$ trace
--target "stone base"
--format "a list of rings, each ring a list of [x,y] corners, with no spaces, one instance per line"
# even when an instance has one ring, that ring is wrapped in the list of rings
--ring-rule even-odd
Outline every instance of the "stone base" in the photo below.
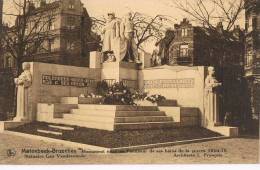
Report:
[[[142,129],[158,129],[179,126],[179,122],[174,122],[172,117],[166,115],[165,112],[158,110],[158,107],[154,106],[144,106],[114,105],[97,105],[79,104],[77,109],[70,109],[70,112],[58,112],[61,114],[60,118],[56,117],[57,113],[56,114],[55,109],[49,110],[50,112],[48,114],[48,109],[39,109],[37,115],[37,120],[43,122],[60,124],[77,126],[98,129],[106,130],[110,131],[119,130]],[[38,108],[46,107],[46,104],[38,104]]]
[[[234,127],[222,126],[210,126],[206,128],[208,129],[221,134],[225,136],[232,137],[237,137],[239,134],[238,127]]]
[[[129,86],[128,87],[137,89],[138,87],[138,72],[140,68],[140,65],[135,63],[119,62],[121,63],[115,62],[111,62],[107,63],[104,63],[102,64],[101,79],[107,81],[108,84],[111,85],[116,82],[118,82],[123,81],[125,85]]]
[[[0,133],[6,130],[18,127],[19,126],[23,125],[30,122],[26,121],[2,121],[4,122],[0,122]]]

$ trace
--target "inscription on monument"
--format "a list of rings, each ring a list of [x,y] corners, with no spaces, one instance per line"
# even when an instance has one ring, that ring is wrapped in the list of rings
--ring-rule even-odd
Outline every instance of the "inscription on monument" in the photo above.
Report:
[[[44,85],[48,85],[65,86],[69,86],[82,87],[86,87],[95,86],[96,82],[96,80],[92,79],[83,78],[73,77],[60,76],[50,75],[42,75],[42,84]]]
[[[195,83],[195,79],[189,78],[185,79],[165,79],[149,80],[145,80],[144,83],[144,87],[148,89],[151,88],[193,88]]]

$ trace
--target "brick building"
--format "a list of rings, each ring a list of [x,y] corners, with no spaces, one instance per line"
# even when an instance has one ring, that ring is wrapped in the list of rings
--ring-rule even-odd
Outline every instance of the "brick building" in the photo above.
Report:
[[[40,32],[48,32],[48,36],[44,37],[44,42],[40,45],[43,46],[36,51],[38,52],[28,52],[27,56],[23,57],[22,62],[27,61],[44,62],[49,63],[69,65],[88,67],[88,62],[89,52],[97,49],[98,45],[97,41],[93,38],[91,30],[91,20],[87,11],[80,0],[54,0],[46,2],[46,0],[41,0],[39,4],[32,1],[27,5],[28,10],[30,23],[25,33],[30,33],[31,30],[36,29],[30,27],[35,27],[36,23],[31,23],[37,21],[40,17],[42,21],[37,24],[37,30],[39,27]],[[8,50],[6,54],[2,59],[2,67],[14,67],[16,63],[8,53]],[[11,35],[16,26],[21,25],[23,19],[17,18],[16,21],[16,25],[11,28],[7,31]],[[52,17],[49,23],[45,23],[48,21],[44,21],[47,17]],[[31,42],[35,44],[38,39],[32,39]],[[44,26],[40,25],[44,23]]]
[[[169,56],[168,55],[169,61],[168,60],[169,65],[183,65],[198,66],[202,65],[205,66],[209,65],[216,66],[223,64],[233,64],[235,63],[239,65],[243,62],[243,33],[237,25],[232,32],[233,33],[228,33],[223,30],[223,27],[221,22],[217,24],[216,30],[213,30],[202,27],[197,26],[193,26],[187,19],[183,19],[183,21],[179,24],[175,24],[174,33],[174,38],[171,43],[168,50]],[[223,41],[221,35],[228,37],[230,41]],[[225,54],[221,53],[221,48],[227,49],[227,47],[231,50],[225,50]],[[222,59],[226,61],[218,60],[224,56],[227,56]]]
[[[253,118],[259,119],[260,107],[260,1],[258,0],[245,0],[245,5],[246,31],[245,40],[246,38],[245,61],[245,76],[247,80],[249,88],[251,100],[251,109],[253,114]]]
[[[160,57],[168,60],[165,64],[176,66],[174,65],[195,66],[214,66],[216,70],[216,76],[219,81],[223,83],[220,92],[222,98],[221,101],[222,102],[221,106],[222,120],[226,112],[232,112],[235,118],[236,119],[245,120],[246,115],[244,114],[248,112],[249,105],[246,102],[245,82],[243,78],[244,50],[244,33],[239,26],[235,26],[234,29],[229,32],[225,31],[221,22],[217,23],[216,29],[209,29],[204,27],[194,26],[186,19],[184,19],[179,24],[175,24],[174,31],[173,29],[174,34],[173,38],[169,46],[164,49],[159,51],[167,51]],[[163,47],[163,44],[158,47]]]

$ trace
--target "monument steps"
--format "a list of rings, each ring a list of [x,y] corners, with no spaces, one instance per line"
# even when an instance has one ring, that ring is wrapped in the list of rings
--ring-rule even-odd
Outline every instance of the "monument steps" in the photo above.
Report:
[[[51,128],[56,129],[69,131],[73,131],[75,129],[73,127],[63,126],[58,125],[60,126],[57,125],[50,125],[49,123],[48,127]]]
[[[137,117],[116,117],[115,119],[115,123],[130,123],[145,122],[172,122],[173,120],[173,118],[172,117],[164,116],[139,116]]]
[[[103,110],[120,111],[158,111],[158,107],[156,106],[137,106],[121,105],[95,105],[83,104],[79,104],[78,107],[79,109],[88,110],[101,110],[105,111]]]
[[[161,111],[115,111],[109,110],[111,111],[105,110],[98,110],[76,109],[72,109],[71,112],[73,114],[81,115],[92,116],[109,117],[113,116],[118,117],[127,117],[144,116],[165,116],[165,112]]]
[[[62,134],[64,133],[50,130],[37,129],[37,131],[38,133],[49,134],[57,136],[62,136]]]
[[[105,130],[111,131],[116,130],[131,130],[150,129],[156,129],[178,127],[179,125],[179,123],[177,122],[175,123],[171,121],[165,122],[146,122],[128,123],[115,123],[100,121],[87,122],[83,120],[79,120],[63,119],[55,119],[51,122],[53,123],[71,125],[89,128]]]
[[[168,116],[145,116],[127,117],[113,117],[115,116],[105,117],[92,115],[76,114],[71,114],[69,115],[64,115],[64,119],[71,120],[83,121],[90,122],[99,122],[124,123],[129,123],[146,122],[164,122],[173,121],[173,118]]]
[[[131,123],[115,123],[115,125],[114,125],[116,130],[131,130],[148,129],[158,129],[169,128],[178,127],[179,125],[179,123],[175,123],[171,121],[169,122],[147,122]]]
[[[114,124],[110,122],[87,122],[83,120],[76,120],[64,119],[56,118],[58,119],[54,119],[49,122],[49,123],[62,124],[74,126],[84,127],[89,128],[105,130],[113,131],[114,129]]]
[[[153,129],[168,128],[180,126],[197,126],[196,122],[198,122],[196,109],[184,108],[182,110],[183,113],[187,113],[180,117],[181,122],[175,122],[172,116],[166,115],[165,111],[160,111],[161,108],[154,106],[140,106],[118,105],[82,104],[62,104],[58,105],[54,103],[52,109],[48,110],[48,112],[52,113],[54,112],[52,119],[48,116],[44,119],[40,119],[44,122],[66,125],[71,126],[75,126],[113,131],[114,130],[122,130],[145,129]],[[54,126],[49,128],[59,132],[67,128]],[[80,98],[67,98],[70,100],[77,100]],[[47,114],[43,111],[38,114],[41,115]],[[65,109],[61,109],[61,106],[66,106]],[[176,101],[170,101],[169,103],[174,104],[172,103]],[[60,108],[58,110],[54,108],[56,107]],[[171,107],[170,105],[165,107]],[[59,111],[57,114],[56,111]],[[64,111],[63,114],[61,111]],[[67,109],[72,108],[69,110]],[[59,116],[56,115],[59,114]]]
[[[81,121],[86,122],[103,122],[112,123],[114,122],[114,118],[113,116],[109,117],[94,116],[94,115],[91,116],[87,115],[71,114],[69,115],[64,115],[64,120],[73,120],[81,122]]]

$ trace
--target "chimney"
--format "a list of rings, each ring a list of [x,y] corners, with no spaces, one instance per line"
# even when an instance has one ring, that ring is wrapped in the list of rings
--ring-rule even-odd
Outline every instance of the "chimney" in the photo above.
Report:
[[[222,22],[218,22],[217,27],[216,28],[219,33],[223,33],[223,29],[224,31],[223,26]]]

